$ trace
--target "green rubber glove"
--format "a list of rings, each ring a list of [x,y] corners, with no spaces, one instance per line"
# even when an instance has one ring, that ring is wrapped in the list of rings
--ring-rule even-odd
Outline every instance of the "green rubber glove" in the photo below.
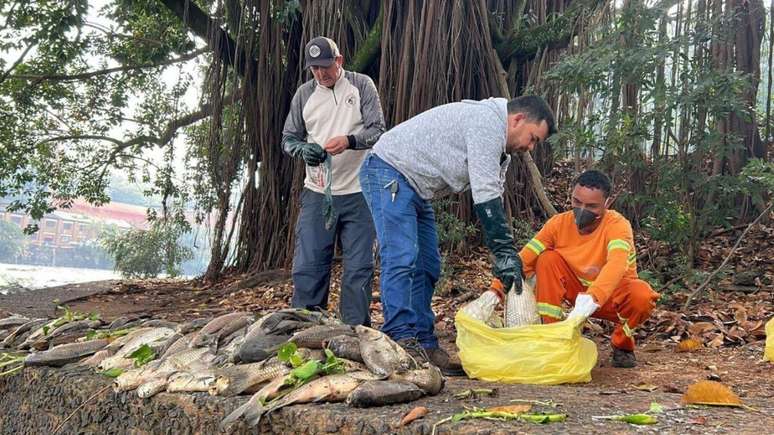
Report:
[[[495,257],[493,268],[493,275],[501,281],[506,292],[513,286],[518,295],[522,292],[523,268],[521,260],[514,245],[511,229],[507,223],[504,208],[500,198],[496,198],[486,202],[473,205],[484,229],[485,235],[485,244]]]

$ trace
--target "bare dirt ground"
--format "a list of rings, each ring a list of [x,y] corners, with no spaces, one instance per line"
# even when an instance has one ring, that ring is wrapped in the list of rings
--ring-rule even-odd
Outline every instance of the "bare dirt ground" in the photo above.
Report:
[[[590,383],[581,385],[551,386],[500,385],[453,377],[440,395],[414,403],[357,412],[398,420],[401,414],[418,405],[427,406],[431,412],[427,417],[413,424],[412,432],[428,433],[434,423],[468,407],[485,407],[509,404],[512,399],[550,401],[560,404],[557,408],[537,405],[532,410],[568,413],[568,421],[543,427],[516,422],[470,421],[444,424],[438,427],[439,433],[575,432],[611,432],[620,433],[650,431],[666,432],[768,433],[774,425],[774,364],[762,361],[764,342],[763,323],[774,314],[774,294],[765,289],[754,294],[710,292],[682,315],[678,309],[685,296],[673,296],[669,303],[657,309],[651,320],[638,331],[638,367],[632,370],[610,367],[609,326],[601,322],[591,322],[584,333],[598,344],[599,358]],[[97,312],[106,320],[125,315],[178,321],[200,317],[211,317],[236,310],[262,313],[288,305],[292,291],[288,273],[280,270],[249,277],[233,277],[214,286],[200,286],[195,282],[166,280],[144,281],[116,281],[81,284],[0,297],[0,317],[12,312],[30,315],[52,315],[58,302],[80,312]],[[444,347],[453,351],[455,335],[453,317],[459,307],[479,294],[486,285],[487,273],[473,260],[446,295],[434,297],[434,309],[437,315],[436,327]],[[687,408],[680,405],[681,395],[689,385],[704,379],[717,380],[728,386],[754,409],[726,408]],[[592,418],[605,415],[644,412],[655,401],[667,408],[656,426],[635,426]],[[453,394],[467,388],[494,388],[498,396],[466,400],[455,399]],[[677,342],[688,337],[697,338],[704,345],[695,352],[676,353]],[[381,323],[380,306],[375,292],[371,315],[377,325]],[[339,270],[337,265],[330,305],[336,307]],[[339,407],[327,405],[335,415]]]

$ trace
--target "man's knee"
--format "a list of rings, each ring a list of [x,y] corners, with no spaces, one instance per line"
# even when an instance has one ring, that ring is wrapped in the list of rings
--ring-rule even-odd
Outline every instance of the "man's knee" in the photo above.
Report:
[[[628,294],[627,299],[632,308],[645,313],[648,314],[652,311],[659,296],[646,281],[638,279],[628,282],[627,289]]]

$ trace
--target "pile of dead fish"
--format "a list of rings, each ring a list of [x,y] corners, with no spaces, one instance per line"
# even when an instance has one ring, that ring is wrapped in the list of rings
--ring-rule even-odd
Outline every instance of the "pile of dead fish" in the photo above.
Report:
[[[229,396],[252,393],[252,397],[223,420],[224,427],[243,417],[251,426],[257,424],[264,415],[284,406],[301,403],[343,401],[354,407],[377,406],[411,401],[426,395],[435,395],[443,388],[444,378],[436,367],[420,363],[382,332],[363,326],[349,326],[324,313],[295,309],[284,309],[265,315],[256,321],[254,315],[242,312],[232,313],[212,319],[198,319],[180,324],[162,320],[120,318],[107,325],[97,317],[69,312],[57,319],[30,319],[17,315],[0,320],[0,352],[9,359],[17,358],[21,366],[61,366],[75,364],[93,367],[97,372],[114,377],[114,390],[119,391],[136,390],[139,397],[146,398],[161,392],[207,392],[212,395]]]

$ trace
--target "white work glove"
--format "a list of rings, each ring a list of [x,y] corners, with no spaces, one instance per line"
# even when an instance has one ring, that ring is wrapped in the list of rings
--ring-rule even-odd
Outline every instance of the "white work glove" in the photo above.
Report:
[[[574,318],[582,318],[584,321],[592,315],[600,306],[596,303],[591,295],[587,293],[579,293],[576,298],[575,305],[569,314],[567,319]]]

